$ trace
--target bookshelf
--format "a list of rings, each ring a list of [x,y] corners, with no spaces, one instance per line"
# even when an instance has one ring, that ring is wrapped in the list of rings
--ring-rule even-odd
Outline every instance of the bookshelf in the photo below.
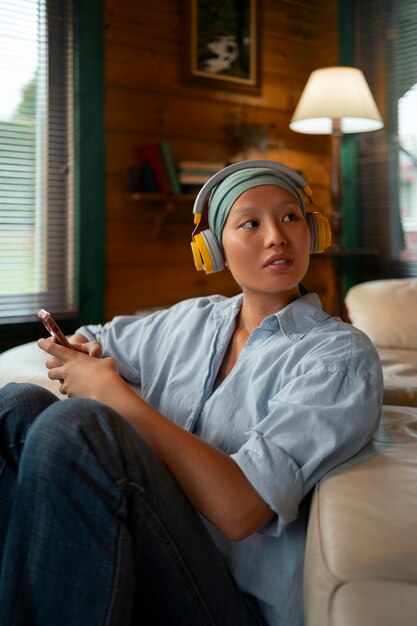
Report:
[[[151,206],[159,205],[153,220],[154,224],[151,235],[154,239],[158,238],[163,227],[172,214],[179,214],[178,209],[181,204],[187,206],[190,210],[198,192],[201,188],[211,177],[225,166],[224,161],[210,161],[182,160],[175,163],[172,158],[169,145],[166,141],[161,141],[139,145],[137,149],[138,165],[130,167],[128,172],[129,176],[128,197],[131,201],[139,203],[143,206],[145,212]]]

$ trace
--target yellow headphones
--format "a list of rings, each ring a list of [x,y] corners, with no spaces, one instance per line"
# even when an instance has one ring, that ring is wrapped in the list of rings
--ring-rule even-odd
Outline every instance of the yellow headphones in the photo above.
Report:
[[[321,253],[331,245],[331,232],[328,220],[319,210],[313,210],[313,206],[318,209],[312,199],[312,192],[303,176],[294,170],[282,164],[267,160],[248,160],[231,164],[215,174],[205,183],[199,192],[194,203],[193,209],[195,229],[192,235],[191,247],[196,269],[200,271],[204,270],[206,274],[222,271],[224,267],[224,256],[216,237],[209,228],[198,233],[195,232],[201,220],[201,216],[207,199],[212,190],[231,174],[240,170],[251,168],[268,168],[282,172],[302,191],[307,198],[310,206],[306,210],[306,219],[310,232],[310,253]]]

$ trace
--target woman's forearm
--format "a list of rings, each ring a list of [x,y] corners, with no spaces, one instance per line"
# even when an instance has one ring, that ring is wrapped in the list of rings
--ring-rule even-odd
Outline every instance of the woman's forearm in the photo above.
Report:
[[[102,398],[122,415],[148,444],[162,461],[170,470],[195,508],[214,525],[233,540],[241,539],[262,527],[274,515],[270,508],[251,485],[239,467],[230,457],[206,442],[166,419],[132,391],[121,381],[120,389],[112,389],[107,392],[108,398]]]

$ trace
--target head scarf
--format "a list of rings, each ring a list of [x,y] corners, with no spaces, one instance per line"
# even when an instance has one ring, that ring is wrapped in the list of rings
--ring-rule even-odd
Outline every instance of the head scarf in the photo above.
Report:
[[[231,174],[221,182],[212,192],[209,201],[208,214],[209,226],[211,230],[215,235],[222,250],[223,249],[221,241],[223,228],[230,211],[234,203],[241,194],[251,188],[264,185],[273,185],[281,188],[292,194],[296,199],[304,215],[306,214],[303,198],[299,189],[292,179],[282,172],[271,168],[253,168],[248,167]]]

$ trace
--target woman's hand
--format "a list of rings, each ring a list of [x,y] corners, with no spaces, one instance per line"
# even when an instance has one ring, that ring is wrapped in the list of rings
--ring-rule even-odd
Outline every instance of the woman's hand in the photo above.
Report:
[[[102,355],[102,345],[97,341],[90,341],[84,336],[80,334],[75,334],[67,337],[67,338],[72,347],[76,350],[87,354],[93,357],[100,358]],[[47,340],[56,344],[60,345],[58,340],[56,336],[49,336]]]
[[[101,358],[102,354],[102,345],[97,341],[89,341],[83,334],[77,333],[67,337],[68,341],[74,349],[87,354],[93,357]],[[49,340],[53,340],[57,343],[54,338],[49,338]]]
[[[100,400],[108,393],[109,385],[116,381],[120,383],[121,379],[118,374],[117,361],[113,358],[98,358],[102,352],[101,345],[97,342],[73,343],[74,349],[70,349],[59,345],[52,341],[45,339],[38,340],[38,346],[52,357],[45,362],[48,370],[48,377],[52,380],[60,380],[60,391],[63,395],[94,398]]]
[[[82,343],[75,341],[70,337],[69,340],[72,347],[76,350],[84,353],[92,357],[101,358],[102,354],[102,345],[97,341],[87,341]]]

